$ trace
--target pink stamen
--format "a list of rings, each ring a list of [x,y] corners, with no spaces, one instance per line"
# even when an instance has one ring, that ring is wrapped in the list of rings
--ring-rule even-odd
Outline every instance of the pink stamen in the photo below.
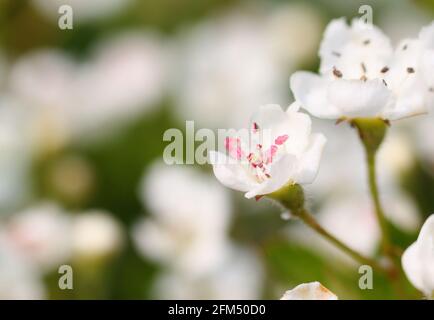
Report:
[[[280,145],[284,144],[287,140],[288,139],[288,135],[284,135],[280,136],[275,139],[275,143],[276,145]]]
[[[267,154],[267,158],[266,162],[267,164],[272,162],[273,161],[273,157],[274,157],[278,149],[279,148],[275,145],[272,145],[268,151],[267,150],[266,156]]]

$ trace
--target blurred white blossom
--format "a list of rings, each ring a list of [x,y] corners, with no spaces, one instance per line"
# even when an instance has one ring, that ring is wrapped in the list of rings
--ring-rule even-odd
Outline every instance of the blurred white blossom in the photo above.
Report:
[[[0,232],[0,300],[13,300],[22,299],[27,300],[40,299],[44,299],[46,294],[41,277],[37,270],[33,267],[32,262],[25,258]]]
[[[317,220],[324,228],[341,241],[346,244],[351,248],[367,256],[373,256],[379,243],[380,237],[380,231],[377,222],[374,210],[369,201],[368,196],[360,198],[353,196],[330,198],[320,209],[317,215]],[[340,259],[350,262],[348,257],[322,237],[306,227],[299,225],[289,227],[288,235],[292,240],[297,242],[304,246],[309,247],[326,256],[331,254]]]
[[[68,260],[71,254],[71,219],[62,209],[55,205],[50,203],[45,203],[32,207],[11,216],[5,227],[5,235],[16,248],[34,264],[43,271],[47,271],[57,267]]]
[[[5,212],[8,210],[13,210],[26,200],[31,193],[30,186],[30,178],[31,156],[29,138],[30,140],[30,131],[28,127],[29,121],[24,109],[19,106],[14,100],[6,96],[1,96],[0,99],[0,212]]]
[[[266,27],[267,37],[274,55],[274,58],[281,68],[288,71],[294,68],[299,64],[309,62],[315,57],[322,30],[322,18],[320,13],[317,8],[308,3],[297,2],[293,3],[287,3],[275,6],[267,16],[265,25]]]
[[[159,103],[165,91],[169,65],[169,55],[158,35],[138,30],[120,34],[101,42],[95,48],[89,61],[81,66],[76,85],[76,104],[72,112],[74,124],[79,134],[83,135],[91,133],[95,134],[102,129],[113,129],[121,124],[127,123],[143,113],[150,110]]]
[[[123,244],[123,232],[121,226],[112,216],[112,215],[104,211],[93,210],[79,213],[73,218],[72,225],[71,246],[74,257],[83,258],[92,258],[92,259],[109,256],[119,251]]]
[[[155,293],[159,298],[168,299],[215,299],[232,300],[237,299],[248,300],[261,298],[261,293],[263,277],[263,271],[260,262],[256,256],[245,249],[237,248],[231,248],[225,261],[210,273],[199,275],[193,272],[185,274],[184,273],[168,272],[162,273],[157,279],[155,286]]]
[[[165,92],[169,62],[169,55],[164,45],[157,35],[141,31],[131,31],[105,40],[95,46],[91,56],[86,62],[79,63],[62,51],[51,49],[36,51],[22,57],[11,67],[8,84],[11,94],[27,108],[27,112],[33,119],[31,123],[33,147],[39,152],[58,150],[74,139],[85,142],[94,136],[100,137],[121,127],[158,105]]]
[[[228,242],[227,238],[228,226],[230,218],[230,200],[226,191],[209,177],[190,168],[169,166],[162,164],[155,164],[144,178],[140,194],[151,215],[138,222],[133,229],[133,238],[140,253],[145,256],[161,263],[166,263],[177,269],[187,272],[198,273],[204,273],[219,265],[227,250]]]
[[[74,108],[74,85],[77,74],[76,70],[77,66],[73,59],[61,51],[46,49],[47,50],[34,51],[22,57],[11,66],[8,81],[8,87],[10,94],[26,108],[26,112],[31,119],[29,125],[31,132],[31,136],[32,148],[38,153],[48,152],[62,148],[70,138],[70,117],[68,112]]]
[[[287,70],[280,68],[273,58],[273,52],[269,43],[271,39],[266,31],[263,16],[259,16],[237,13],[233,13],[203,22],[190,31],[182,34],[179,40],[182,44],[178,56],[179,66],[174,86],[177,112],[181,120],[194,120],[201,125],[213,128],[236,127],[243,125],[245,115],[249,114],[261,105],[272,102],[277,103],[283,102],[285,90],[284,86]]]
[[[363,199],[370,205],[372,201],[364,197],[368,192],[366,184],[366,171],[365,156],[361,143],[354,137],[356,133],[349,126],[341,125],[337,126],[328,121],[315,119],[313,125],[328,138],[327,146],[324,150],[321,162],[321,169],[314,183],[306,186],[307,194],[317,203],[328,203],[348,197],[353,197],[357,199]],[[416,203],[400,187],[401,176],[406,170],[410,170],[415,160],[415,151],[404,128],[397,124],[394,129],[389,131],[377,155],[377,172],[379,188],[386,215],[395,225],[406,231],[415,231],[420,226],[421,218]],[[348,164],[358,164],[357,166]]]
[[[407,277],[414,286],[425,294],[428,299],[434,299],[434,215],[431,215],[424,224],[421,230],[417,241],[407,248],[402,257],[402,266],[407,276]]]
[[[281,300],[338,300],[337,296],[318,282],[311,282],[309,283],[305,283],[301,284],[290,290],[286,291]]]

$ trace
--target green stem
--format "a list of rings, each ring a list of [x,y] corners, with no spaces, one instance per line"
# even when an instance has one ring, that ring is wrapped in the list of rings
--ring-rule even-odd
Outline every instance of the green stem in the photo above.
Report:
[[[382,208],[379,196],[379,193],[376,178],[376,153],[366,149],[368,172],[369,187],[371,195],[375,208],[375,212],[381,231],[381,242],[383,251],[387,256],[391,256],[391,248],[390,235],[386,218],[385,219],[384,211]]]
[[[346,253],[350,256],[355,260],[363,264],[369,265],[376,269],[386,273],[388,273],[388,270],[381,266],[374,260],[370,258],[364,256],[350,248],[334,236],[324,229],[308,211],[303,209],[295,213],[296,216],[300,218],[303,222],[336,246],[337,247]]]

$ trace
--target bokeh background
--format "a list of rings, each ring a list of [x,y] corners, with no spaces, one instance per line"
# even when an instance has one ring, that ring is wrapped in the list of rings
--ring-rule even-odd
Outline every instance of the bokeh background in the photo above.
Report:
[[[333,18],[358,16],[359,7],[366,3],[373,7],[374,20],[395,42],[404,37],[415,37],[420,28],[433,20],[434,2],[430,0],[393,0],[371,1],[341,0],[275,1],[200,0],[0,0],[0,299],[225,299],[280,298],[284,291],[303,282],[320,281],[342,299],[397,298],[393,289],[385,279],[375,275],[374,290],[360,290],[358,286],[358,266],[266,200],[248,202],[241,194],[225,189],[216,182],[210,166],[188,165],[167,166],[162,162],[163,134],[169,128],[185,129],[185,120],[194,120],[196,128],[224,128],[246,124],[252,111],[264,103],[291,104],[292,98],[288,84],[290,74],[298,69],[317,70],[318,64],[317,51],[324,27]],[[378,250],[379,236],[367,190],[363,152],[355,133],[345,125],[314,120],[314,130],[327,134],[328,142],[318,178],[307,190],[309,205],[323,224],[337,236],[365,254],[375,256]],[[434,209],[434,117],[427,115],[394,124],[380,153],[380,188],[396,242],[405,247],[414,241],[421,223]],[[74,9],[74,30],[60,30],[58,26],[58,7],[67,3]],[[64,264],[71,265],[74,271],[74,290],[60,290],[58,267]]]

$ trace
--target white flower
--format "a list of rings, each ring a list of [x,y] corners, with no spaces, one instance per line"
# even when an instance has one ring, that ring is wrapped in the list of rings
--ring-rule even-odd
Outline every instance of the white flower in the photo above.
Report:
[[[121,227],[117,221],[108,213],[101,211],[89,211],[79,214],[74,218],[72,228],[72,244],[73,254],[82,258],[92,258],[105,257],[119,250],[123,243],[123,235]]]
[[[422,69],[412,61],[408,61],[400,57],[400,46],[395,54],[389,40],[379,29],[374,26],[367,25],[358,19],[354,20],[349,27],[343,18],[331,22],[326,29],[319,53],[321,58],[320,75],[307,72],[297,72],[290,78],[290,85],[296,99],[304,108],[317,117],[330,119],[368,117],[378,117],[389,120],[394,120],[418,114],[424,113],[430,104],[431,93],[424,78]],[[404,45],[401,49],[409,47]]]
[[[338,300],[338,297],[333,293],[322,285],[321,283],[317,282],[313,282],[309,283],[304,283],[299,285],[291,290],[286,291],[281,300]]]
[[[417,241],[407,248],[402,257],[402,266],[407,277],[414,286],[425,294],[429,298],[434,298],[434,215],[431,215],[424,224],[421,230]]]
[[[71,242],[70,231],[71,233],[70,217],[59,208],[52,204],[43,204],[28,209],[22,212],[12,216],[5,228],[5,235],[11,243],[13,243],[20,252],[28,258],[31,262],[44,271],[48,271],[57,267],[69,259],[71,251]]]
[[[230,215],[230,200],[226,190],[212,179],[190,168],[160,164],[155,164],[144,180],[140,191],[144,204],[150,210],[151,216],[143,219],[136,224],[133,229],[133,238],[138,249],[144,256],[160,263],[170,264],[172,268],[188,273],[190,272],[199,274],[206,272],[218,265],[224,256],[228,245],[227,234]]]
[[[390,65],[390,71],[386,73],[384,80],[393,92],[396,100],[394,105],[386,111],[386,117],[390,112],[392,120],[396,114],[405,116],[405,113],[413,110],[414,113],[422,113],[426,112],[428,108],[434,108],[434,22],[430,25],[422,28],[417,39],[403,39],[397,46]]]
[[[269,105],[263,106],[253,115],[249,128],[251,141],[244,141],[243,137],[227,137],[225,143],[229,156],[219,152],[209,152],[215,175],[220,182],[230,188],[241,191],[246,192],[245,197],[250,198],[271,193],[287,185],[298,183],[303,184],[310,183],[315,179],[319,166],[321,156],[326,140],[322,134],[311,134],[311,121],[308,115],[298,112],[298,105],[292,104],[285,113],[279,105]]]

